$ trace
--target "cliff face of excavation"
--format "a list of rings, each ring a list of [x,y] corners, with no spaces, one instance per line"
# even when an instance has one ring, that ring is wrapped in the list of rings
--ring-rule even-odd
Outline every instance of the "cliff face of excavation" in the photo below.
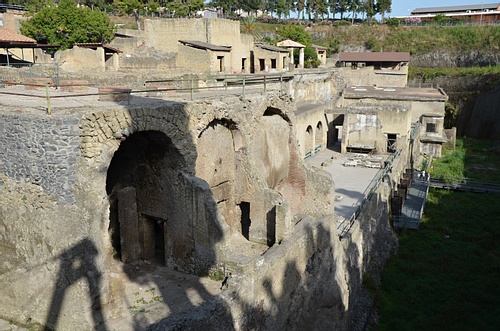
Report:
[[[285,96],[270,94],[243,98],[232,97],[187,103],[171,102],[133,103],[126,105],[88,103],[85,108],[56,108],[50,117],[36,109],[17,110],[6,106],[1,114],[0,136],[2,149],[0,211],[1,242],[0,316],[13,319],[19,324],[68,330],[85,330],[110,328],[195,329],[202,325],[207,329],[359,329],[369,316],[369,300],[361,285],[364,273],[376,274],[395,247],[396,241],[388,223],[387,204],[390,186],[383,184],[371,197],[367,213],[353,227],[349,235],[339,240],[336,217],[330,215],[333,184],[329,175],[320,170],[306,166],[298,155],[294,129],[294,102]],[[231,274],[223,291],[201,279],[193,290],[187,281],[168,285],[156,271],[166,269],[211,276],[213,280]],[[158,294],[150,303],[158,301],[154,312],[140,309],[144,297],[130,301],[125,292],[132,286],[157,288]],[[143,259],[151,269],[150,275],[134,278],[130,270],[144,269]],[[191,298],[182,306],[175,301],[181,297]],[[175,297],[167,286],[178,288]]]

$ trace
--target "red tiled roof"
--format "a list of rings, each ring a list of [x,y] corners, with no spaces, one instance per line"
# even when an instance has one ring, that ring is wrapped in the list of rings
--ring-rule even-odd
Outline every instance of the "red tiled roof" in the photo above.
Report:
[[[410,58],[410,52],[344,52],[339,54],[339,60],[342,62],[409,62]]]
[[[36,40],[17,33],[11,30],[4,28],[0,28],[0,42],[5,42],[26,43],[30,43],[37,44]]]

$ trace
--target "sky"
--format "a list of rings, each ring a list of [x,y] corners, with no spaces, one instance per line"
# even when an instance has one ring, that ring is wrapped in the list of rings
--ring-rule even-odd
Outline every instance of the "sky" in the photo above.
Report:
[[[392,0],[391,12],[387,16],[393,17],[396,16],[406,16],[410,14],[413,9],[419,8],[442,7],[451,6],[472,5],[481,4],[481,0],[471,0],[467,1],[461,0],[446,0],[442,1],[430,0],[416,0],[412,1],[406,0]],[[482,3],[495,3],[495,1],[491,0],[487,0]]]

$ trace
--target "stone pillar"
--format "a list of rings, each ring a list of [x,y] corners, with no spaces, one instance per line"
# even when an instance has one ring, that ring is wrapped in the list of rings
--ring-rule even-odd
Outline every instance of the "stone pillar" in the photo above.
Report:
[[[280,243],[279,242],[286,237],[292,228],[292,224],[290,214],[290,209],[288,204],[285,200],[276,205],[276,242]]]
[[[290,48],[288,49],[290,53],[290,69],[294,68],[294,48]]]
[[[103,47],[97,47],[96,51],[98,56],[101,68],[105,71],[106,67],[105,68],[106,64],[105,57],[105,52]]]
[[[122,261],[128,263],[136,261],[140,259],[139,231],[138,230],[138,217],[136,199],[136,190],[132,187],[127,187],[122,189],[118,193],[118,216],[120,231],[121,253]]]
[[[116,53],[115,52],[112,56],[112,66],[113,70],[118,70],[119,68],[119,55]]]
[[[300,69],[304,68],[304,48],[299,48],[299,61],[298,68]]]

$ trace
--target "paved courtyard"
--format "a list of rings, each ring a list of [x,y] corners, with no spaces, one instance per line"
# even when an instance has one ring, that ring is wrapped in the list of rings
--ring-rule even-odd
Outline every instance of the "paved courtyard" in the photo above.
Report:
[[[326,149],[305,160],[306,163],[324,170],[331,174],[334,182],[335,187],[333,199],[334,203],[332,212],[344,218],[349,218],[355,212],[357,205],[363,198],[364,193],[369,187],[371,182],[382,169],[366,167],[361,165],[351,166],[344,166],[344,163],[356,158],[356,154],[342,154],[334,150]],[[387,157],[384,155],[377,156],[381,165]]]

